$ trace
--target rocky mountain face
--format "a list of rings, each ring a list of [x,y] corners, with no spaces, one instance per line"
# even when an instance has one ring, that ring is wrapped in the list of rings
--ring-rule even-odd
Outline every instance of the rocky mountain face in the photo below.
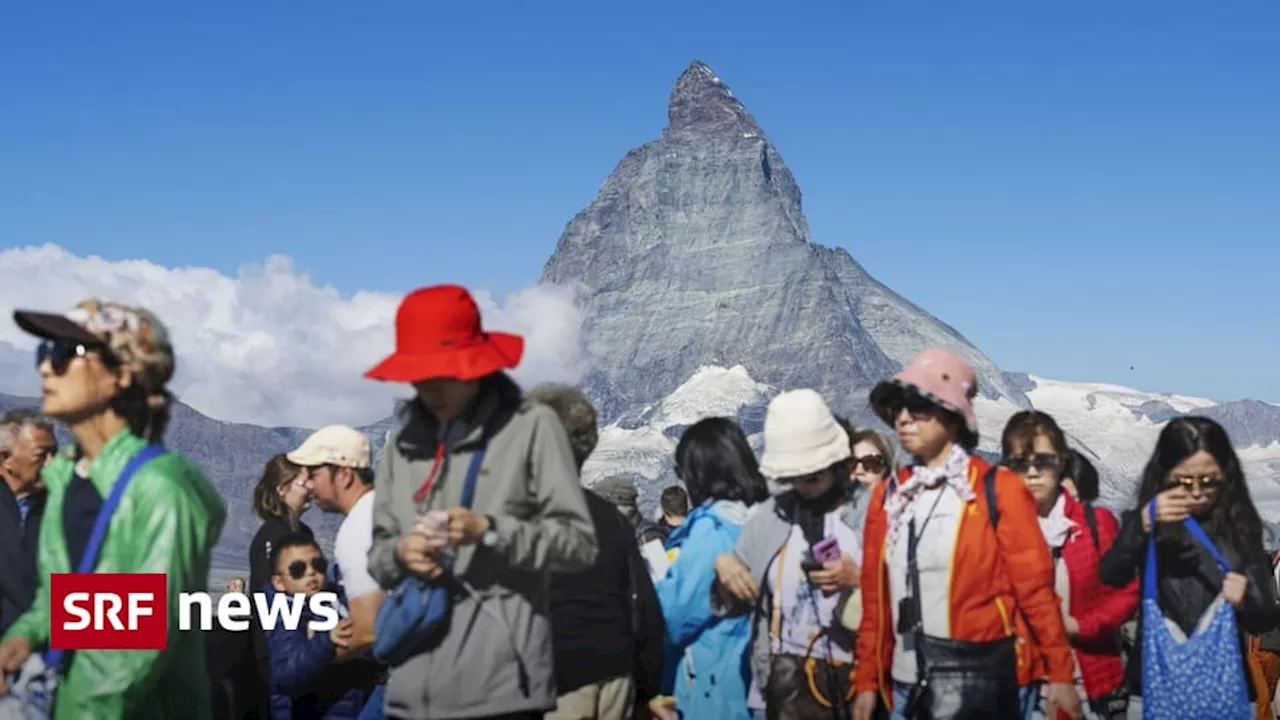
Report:
[[[974,362],[982,394],[1027,406],[1027,400],[980,351],[954,330],[873,279],[846,251],[813,244],[801,205],[801,190],[782,157],[744,105],[706,65],[695,61],[679,77],[669,99],[668,124],[660,138],[629,151],[604,183],[596,199],[569,222],[543,272],[543,282],[576,285],[585,311],[587,344],[594,368],[585,385],[606,421],[635,422],[634,414],[670,394],[703,365],[746,366],[755,380],[777,387],[812,387],[824,394],[837,409],[867,421],[866,393],[923,347],[944,343]]]

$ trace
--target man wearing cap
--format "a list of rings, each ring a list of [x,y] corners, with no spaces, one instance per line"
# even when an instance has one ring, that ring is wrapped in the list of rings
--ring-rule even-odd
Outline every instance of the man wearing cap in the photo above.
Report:
[[[345,689],[360,688],[371,705],[381,707],[382,668],[367,652],[372,643],[376,616],[385,594],[368,571],[368,555],[372,540],[373,513],[375,502],[371,445],[365,434],[347,425],[330,425],[316,430],[296,449],[286,454],[286,459],[301,468],[313,486],[313,501],[322,511],[340,513],[344,518],[336,534],[333,547],[334,562],[330,573],[339,586],[342,608],[353,622],[352,637],[347,647],[335,647],[335,662],[346,662],[342,681]]]
[[[296,449],[286,454],[286,458],[303,469],[314,486],[313,499],[322,511],[340,513],[344,518],[335,537],[333,574],[340,584],[354,626],[352,644],[338,653],[339,658],[359,655],[371,645],[375,617],[384,593],[368,572],[368,554],[372,541],[373,511],[375,500],[370,442],[362,432],[348,426],[330,425],[315,431]]]

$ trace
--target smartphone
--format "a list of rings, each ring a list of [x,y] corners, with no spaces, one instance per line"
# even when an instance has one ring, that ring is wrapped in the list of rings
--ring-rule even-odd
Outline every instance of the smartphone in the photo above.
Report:
[[[813,546],[813,556],[818,562],[825,563],[837,561],[841,558],[841,554],[837,538],[833,535],[820,541]]]
[[[449,520],[447,511],[441,510],[431,510],[424,514],[419,518],[418,525],[425,536],[433,540],[442,541],[447,539],[448,533]]]

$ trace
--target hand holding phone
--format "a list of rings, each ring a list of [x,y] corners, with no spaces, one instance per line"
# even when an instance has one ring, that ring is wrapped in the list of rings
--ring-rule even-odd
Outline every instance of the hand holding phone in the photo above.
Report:
[[[813,557],[820,563],[826,563],[838,561],[841,557],[841,553],[837,538],[833,535],[820,541],[813,546]]]
[[[449,519],[448,512],[444,510],[432,510],[420,515],[414,527],[414,531],[424,536],[433,546],[437,545],[443,547],[448,541]]]

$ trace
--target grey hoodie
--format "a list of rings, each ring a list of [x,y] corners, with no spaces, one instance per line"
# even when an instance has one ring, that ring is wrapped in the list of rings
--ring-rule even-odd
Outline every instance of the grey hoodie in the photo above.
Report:
[[[515,386],[503,376],[498,383],[488,381],[473,422],[446,445],[445,464],[425,503],[416,503],[413,497],[429,473],[437,445],[438,424],[427,414],[413,408],[406,423],[391,436],[376,473],[376,500],[369,572],[386,589],[394,588],[406,574],[395,555],[395,543],[425,510],[458,507],[468,465],[488,427],[487,451],[475,486],[473,512],[492,517],[498,541],[493,547],[462,547],[457,550],[453,572],[477,591],[455,601],[447,633],[439,645],[392,669],[387,685],[386,712],[408,718],[473,718],[552,709],[556,704],[548,589],[549,572],[577,572],[593,565],[597,543],[567,436],[556,415],[548,407],[522,401]]]

